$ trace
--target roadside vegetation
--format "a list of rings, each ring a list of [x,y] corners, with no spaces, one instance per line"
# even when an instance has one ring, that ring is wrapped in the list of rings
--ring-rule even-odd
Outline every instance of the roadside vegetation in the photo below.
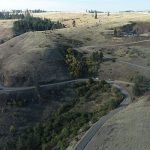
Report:
[[[88,67],[86,63],[86,60],[84,59],[82,54],[75,51],[71,48],[68,48],[66,54],[65,60],[67,65],[68,65],[68,69],[72,77],[76,78],[80,77],[84,77],[85,75],[85,73],[86,75],[88,71]]]
[[[84,55],[83,54],[76,51],[71,48],[68,48],[66,52],[65,61],[68,66],[69,71],[72,77],[76,78],[88,76],[88,77],[92,77],[97,75],[99,71],[100,67],[100,65],[103,61],[103,57],[104,57],[102,52],[97,52],[99,51],[94,52],[88,57],[84,57]]]
[[[136,76],[133,80],[134,84],[135,83],[133,87],[133,93],[135,96],[139,96],[143,95],[147,90],[148,92],[149,87],[149,83],[148,79],[147,79],[143,76]]]
[[[78,134],[84,133],[87,129],[101,117],[107,113],[111,110],[119,106],[124,97],[119,90],[113,87],[106,82],[104,81],[96,82],[91,79],[88,80],[90,81],[73,84],[74,90],[76,94],[76,96],[73,101],[68,103],[69,104],[63,104],[57,111],[53,113],[51,119],[38,123],[33,126],[26,129],[25,129],[21,135],[17,136],[17,139],[13,142],[8,143],[6,147],[10,150],[34,150],[32,149],[41,150],[65,150],[68,146],[70,142],[74,139],[78,137]],[[83,104],[90,103],[90,102],[94,102],[99,104],[98,107],[89,112],[88,107],[86,111],[79,111],[78,106],[82,107]],[[102,100],[98,102],[97,101],[95,97],[99,93],[102,95],[108,94],[108,92],[110,97],[106,97],[109,99]],[[11,133],[14,133],[14,127],[10,128]],[[16,128],[15,131],[16,133]]]

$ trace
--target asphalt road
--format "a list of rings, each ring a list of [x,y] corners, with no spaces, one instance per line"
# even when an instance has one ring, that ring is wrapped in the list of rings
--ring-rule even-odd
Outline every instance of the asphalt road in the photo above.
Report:
[[[0,91],[9,92],[15,92],[24,91],[33,90],[37,87],[33,86],[21,87],[7,87],[0,85]],[[80,82],[84,81],[88,81],[90,79],[76,79],[74,80],[64,81],[56,83],[52,83],[40,85],[40,88],[48,87],[52,87],[60,85],[63,85],[71,83]],[[107,82],[112,84],[114,83],[118,84],[117,83],[129,84],[133,84],[128,82],[116,80],[114,81],[108,80]],[[95,81],[99,81],[100,80],[94,79]]]
[[[83,150],[88,143],[89,143],[92,138],[105,122],[113,116],[118,112],[121,110],[131,102],[131,98],[128,92],[122,87],[116,84],[120,82],[121,83],[127,83],[123,81],[109,81],[111,80],[107,81],[109,83],[121,90],[122,93],[126,95],[126,97],[122,103],[121,102],[120,107],[112,111],[105,116],[101,118],[100,119],[99,121],[92,126],[80,141],[77,145],[75,149],[76,150]],[[8,87],[0,86],[1,90],[0,91],[3,92],[13,92],[26,91],[35,89],[35,86],[25,87]],[[43,87],[53,87],[59,85],[64,85],[70,83],[85,81],[89,80],[87,79],[77,79],[75,80],[65,81],[57,83],[47,84],[39,86],[42,88]],[[96,79],[95,79],[95,81],[100,81]],[[127,84],[129,84],[128,81]],[[132,84],[131,82],[130,84]]]
[[[35,88],[35,86],[21,87],[7,87],[0,85],[0,91],[9,92],[17,92],[21,91],[34,90]],[[56,83],[52,83],[48,84],[40,85],[41,88],[46,87],[53,87],[59,85],[64,85],[70,83],[79,82],[83,81],[87,81],[89,79],[78,79],[74,80],[66,81]]]
[[[121,90],[122,92],[122,93],[126,95],[126,98],[124,100],[117,109],[114,110],[109,113],[101,118],[100,119],[100,120],[93,125],[86,133],[82,138],[77,144],[74,150],[84,150],[84,149],[86,146],[91,140],[98,131],[107,121],[108,120],[121,110],[125,108],[127,105],[131,103],[132,99],[130,96],[130,94],[122,87],[116,84],[114,84],[113,85],[113,81],[110,81],[111,84],[112,82],[113,86],[114,86]]]

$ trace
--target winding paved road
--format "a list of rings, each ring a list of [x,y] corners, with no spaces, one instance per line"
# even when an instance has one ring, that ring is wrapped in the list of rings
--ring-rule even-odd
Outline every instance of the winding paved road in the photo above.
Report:
[[[0,85],[0,91],[9,92],[17,92],[22,91],[33,90],[37,87],[33,86],[21,87],[8,87]],[[56,83],[52,83],[40,85],[41,88],[48,87],[52,87],[60,85],[64,85],[70,83],[80,82],[84,81],[88,81],[90,79],[86,78],[88,79],[76,79],[74,80],[64,81]],[[108,80],[107,82],[113,84],[114,83],[118,84],[117,83],[129,84],[132,85],[132,83],[127,82],[123,81],[119,81],[119,80],[112,81]],[[98,80],[94,79],[96,80],[94,81],[100,81]]]
[[[91,140],[98,131],[105,123],[106,121],[112,117],[121,110],[125,108],[127,105],[131,103],[132,99],[130,96],[130,95],[125,89],[118,85],[116,84],[119,83],[124,83],[128,84],[133,85],[133,83],[130,83],[122,81],[108,81],[108,82],[113,84],[113,86],[114,86],[121,90],[126,96],[126,98],[124,100],[120,105],[120,107],[112,111],[105,116],[101,118],[100,119],[100,120],[91,127],[82,138],[78,143],[75,148],[75,150],[84,150],[84,149],[86,146]],[[150,67],[143,66],[139,65],[124,61],[118,60],[117,62],[124,64],[125,64],[135,67],[147,70],[150,70]],[[121,46],[125,45],[141,43],[143,42],[150,41],[150,40],[143,40],[145,41],[141,41],[129,43],[123,44],[111,45],[109,45],[113,47],[114,46]],[[107,58],[106,56],[105,58]],[[108,58],[110,58],[109,56]]]
[[[125,96],[126,94],[126,97],[122,103],[121,102],[120,107],[112,111],[106,115],[104,117],[100,118],[100,120],[92,126],[80,141],[77,145],[75,149],[76,150],[83,150],[88,143],[89,143],[92,138],[96,133],[102,126],[104,123],[118,112],[124,108],[131,102],[131,98],[128,92],[122,87],[117,84],[120,83],[131,84],[132,86],[132,83],[130,83],[122,81],[106,81],[109,83],[121,90],[121,91]],[[1,86],[1,90],[0,91],[3,92],[13,92],[26,91],[35,89],[35,86],[27,87],[7,87]],[[39,86],[42,88],[43,87],[53,87],[59,85],[64,85],[70,83],[85,81],[89,80],[87,79],[75,79],[77,80],[65,81],[57,83],[43,85]],[[100,81],[96,79],[95,79],[95,81]]]
[[[82,138],[77,144],[74,149],[75,150],[84,150],[84,149],[86,146],[91,140],[98,131],[105,123],[108,120],[121,110],[125,108],[127,105],[131,103],[132,99],[129,93],[122,87],[116,84],[115,85],[115,81],[107,81],[112,84],[114,85],[112,86],[114,86],[121,90],[122,92],[126,97],[122,103],[119,105],[121,106],[116,109],[110,112],[106,115],[101,118],[100,119],[100,120],[93,125],[86,133]]]
[[[2,89],[0,91],[11,92],[17,92],[21,91],[34,90],[35,88],[35,86],[21,87],[7,87],[0,85],[0,89]],[[46,87],[53,87],[59,85],[64,85],[70,83],[79,82],[83,81],[87,81],[89,79],[75,79],[77,80],[64,81],[56,83],[52,83],[41,85],[40,86],[41,88]]]

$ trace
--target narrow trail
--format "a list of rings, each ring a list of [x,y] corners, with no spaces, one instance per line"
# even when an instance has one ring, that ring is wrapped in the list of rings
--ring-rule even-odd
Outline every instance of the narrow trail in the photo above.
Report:
[[[117,62],[124,64],[125,64],[135,67],[147,70],[150,70],[150,67],[143,66],[135,64],[129,62],[118,60]]]
[[[101,47],[110,47],[123,46],[129,45],[142,43],[146,42],[150,42],[150,39],[146,40],[144,40],[133,42],[123,43],[111,45],[104,45]],[[102,46],[82,46],[85,48],[99,48]],[[80,48],[82,48],[81,46]]]

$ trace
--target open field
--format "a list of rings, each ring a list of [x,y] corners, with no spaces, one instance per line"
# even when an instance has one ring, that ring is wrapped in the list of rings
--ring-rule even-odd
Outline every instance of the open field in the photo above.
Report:
[[[84,26],[88,25],[90,26],[96,24],[94,23],[99,23],[99,21],[103,24],[109,22],[107,21],[111,22],[109,24],[110,26],[113,22],[113,24],[122,25],[125,23],[127,23],[129,21],[149,21],[149,19],[150,13],[145,12],[139,13],[111,13],[109,17],[107,17],[107,13],[102,13],[98,14],[98,19],[94,19],[93,14],[85,13],[77,13],[61,12],[57,12],[51,13],[53,12],[48,12],[46,13],[41,13],[33,14],[33,16],[38,17],[46,18],[57,21],[61,21],[67,24],[67,25],[71,25],[72,24],[72,20],[76,20],[77,24],[77,26]]]

